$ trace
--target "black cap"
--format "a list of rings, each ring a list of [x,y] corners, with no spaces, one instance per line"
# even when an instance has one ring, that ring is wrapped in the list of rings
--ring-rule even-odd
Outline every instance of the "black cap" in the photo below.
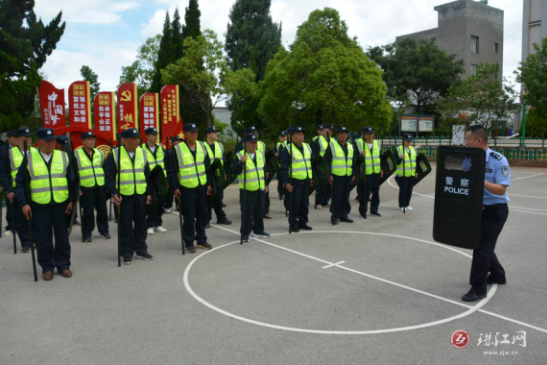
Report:
[[[255,134],[246,134],[245,137],[245,142],[258,142],[258,136]]]
[[[362,128],[361,132],[365,134],[375,133],[374,132],[374,128],[372,127],[366,127]]]
[[[41,128],[36,131],[37,133],[37,138],[48,141],[46,140],[51,140],[56,139],[56,137],[52,128]]]
[[[171,138],[172,143],[173,142],[178,141],[182,141],[182,138],[181,137],[177,135],[177,136]]]
[[[29,128],[27,127],[23,127],[19,129],[12,132],[13,133],[13,137],[28,137],[32,135],[32,134]]]
[[[414,140],[413,139],[413,135],[410,133],[404,133],[403,136],[403,140],[408,141]]]
[[[334,126],[331,124],[325,124],[324,127],[324,129],[327,129],[334,130]]]
[[[61,146],[68,147],[69,145],[69,141],[66,135],[61,135],[57,136],[57,144]]]
[[[294,126],[296,127],[292,127],[290,130],[291,135],[292,135],[299,132],[304,132],[303,128],[299,126]]]
[[[129,128],[125,130],[119,135],[123,138],[134,138],[139,137],[138,131],[134,128]]]
[[[316,128],[316,130],[320,130],[321,131],[325,129],[325,128],[324,126],[320,124],[321,125],[317,125]]]
[[[155,135],[159,134],[158,133],[157,129],[154,127],[149,127],[144,130],[146,135],[151,135],[149,134]]]
[[[287,132],[288,131],[284,130],[280,132],[279,135],[280,137],[285,136],[287,136]]]
[[[96,135],[91,131],[87,131],[89,132],[85,132],[81,134],[81,139],[83,140],[87,138],[96,138]]]
[[[258,132],[257,128],[254,126],[250,126],[252,127],[248,127],[245,131],[245,134],[249,134],[254,132]]]
[[[192,123],[188,123],[184,125],[184,130],[185,132],[189,132],[198,131],[199,129],[197,125],[198,124]]]
[[[337,130],[337,133],[348,132],[348,131],[347,127],[341,126],[343,127],[339,127]]]
[[[16,130],[12,130],[14,131],[9,131],[7,132],[7,136],[8,138],[15,137],[15,134]]]
[[[213,126],[210,127],[205,130],[205,134],[215,133],[219,131]]]

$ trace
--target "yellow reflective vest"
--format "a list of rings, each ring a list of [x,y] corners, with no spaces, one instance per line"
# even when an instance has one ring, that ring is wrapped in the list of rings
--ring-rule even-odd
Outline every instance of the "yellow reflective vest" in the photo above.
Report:
[[[68,156],[66,152],[55,150],[52,153],[49,169],[39,150],[31,147],[28,157],[28,169],[30,177],[30,188],[31,200],[36,203],[45,205],[50,203],[53,197],[54,203],[63,203],[69,198],[69,194],[67,176],[67,171],[69,164]]]
[[[242,157],[245,153],[247,156],[247,160],[244,169],[240,175],[238,175],[239,185],[240,189],[244,189],[250,191],[264,190],[265,186],[265,175],[264,171],[265,161],[265,154],[259,151],[255,151],[256,161],[256,165],[248,154],[243,150],[236,154],[236,155],[240,161]]]
[[[329,145],[328,141],[327,140],[323,135],[319,136],[319,155],[323,158]]]
[[[117,167],[120,160],[120,182],[121,188],[118,184],[117,189],[120,194],[128,196],[136,194],[142,195],[146,192],[147,184],[146,180],[145,169],[147,162],[147,155],[140,146],[136,148],[133,162],[128,152],[124,146],[122,146],[113,150],[113,156]],[[118,180],[118,178],[116,174],[116,184]],[[120,149],[121,151],[121,157],[120,154]]]
[[[9,155],[11,171],[11,184],[12,188],[14,188],[16,184],[15,183],[16,176],[18,172],[18,170],[24,158],[23,154],[17,146],[16,146],[9,148]]]
[[[104,164],[104,154],[99,150],[95,148],[92,150],[94,151],[91,161],[83,147],[77,150],[75,154],[81,186],[87,188],[95,187],[96,185],[102,187],[105,183],[103,166]]]
[[[381,150],[379,142],[377,140],[373,140],[373,145],[372,150],[369,150],[368,146],[365,141],[360,137],[357,141],[359,153],[360,154],[365,150],[366,152],[364,160],[366,169],[365,170],[366,175],[377,174],[381,173],[381,161],[380,154]]]
[[[206,148],[203,142],[199,141],[196,141],[196,158],[194,159],[193,155],[188,146],[187,143],[180,143],[175,147],[178,163],[178,173],[179,183],[182,187],[189,188],[195,188],[199,186],[205,186],[207,183],[207,178],[205,166],[205,158]]]
[[[156,144],[156,154],[155,158],[154,155],[147,145],[147,143],[142,144],[142,148],[147,154],[147,159],[149,166],[151,172],[156,166],[160,166],[164,173],[164,176],[167,176],[165,167],[164,162],[164,156],[165,156],[163,148],[161,145]]]
[[[400,158],[402,158],[403,154],[407,157],[406,159],[401,161],[401,162],[397,167],[396,176],[403,176],[403,172],[405,177],[414,177],[416,172],[416,152],[413,146],[409,146],[410,154],[402,147],[404,146],[398,146],[397,149]]]
[[[214,149],[215,149],[214,153],[209,144],[206,141],[204,144],[207,150],[211,163],[216,159],[220,160],[222,165],[224,165],[224,157],[223,159],[224,153],[224,148],[222,144],[216,141],[214,143]]]
[[[333,175],[340,176],[352,176],[353,172],[352,168],[354,152],[353,145],[349,143],[346,143],[348,155],[346,156],[342,147],[335,139],[330,144],[331,149],[332,153],[332,158],[331,171]]]
[[[292,145],[292,178],[299,180],[304,180],[307,178],[311,180],[313,175],[312,172],[311,157],[312,151],[310,146],[306,143],[302,144],[304,152],[303,155],[294,143]],[[291,154],[291,149],[289,145],[286,150]]]

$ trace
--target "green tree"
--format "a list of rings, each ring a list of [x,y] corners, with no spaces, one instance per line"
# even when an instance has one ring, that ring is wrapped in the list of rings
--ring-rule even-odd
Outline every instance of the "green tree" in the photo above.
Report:
[[[84,81],[89,81],[90,85],[90,90],[91,94],[90,96],[93,100],[93,98],[100,90],[100,84],[98,81],[98,75],[89,67],[85,65],[83,65],[80,71]]]
[[[191,37],[195,39],[202,34],[201,31],[200,21],[201,13],[199,9],[199,5],[197,0],[190,0],[189,5],[185,10],[185,24],[182,30],[182,39],[184,40],[189,37]]]
[[[464,71],[463,61],[457,60],[455,55],[450,55],[436,46],[434,38],[418,41],[408,38],[396,44],[392,44],[370,48],[367,51],[368,56],[384,70],[383,77],[388,89],[388,95],[390,99],[402,106],[413,105],[417,113],[430,113],[434,111],[436,102],[446,95],[449,88],[460,81],[460,76]]]
[[[204,34],[195,38],[189,37],[184,40],[185,55],[174,64],[168,65],[162,72],[162,82],[169,84],[177,84],[181,86],[182,106],[188,106],[198,108],[206,115],[206,120],[201,127],[210,126],[213,120],[212,113],[213,109],[218,103],[227,99],[230,95],[237,94],[243,97],[256,92],[255,73],[247,68],[233,72],[229,69],[226,57],[223,53],[223,46],[218,40],[216,34],[210,30],[205,30]]]
[[[173,62],[177,60],[183,56],[183,45],[184,37],[182,31],[183,26],[182,26],[179,12],[178,8],[176,8],[171,26],[172,32],[172,41],[174,49],[174,54],[173,52],[174,57]]]
[[[367,56],[354,40],[347,35],[347,24],[341,20],[338,12],[330,8],[311,12],[307,21],[298,28],[296,39],[288,51],[282,48],[268,65],[265,78],[261,85],[261,99],[258,109],[272,135],[294,123],[302,124],[312,134],[316,124],[331,123],[335,125],[344,125],[354,130],[358,130],[365,124],[374,126],[379,133],[387,129],[391,120],[392,108],[386,97],[386,87],[382,80],[382,72]]]
[[[497,79],[499,68],[499,64],[490,64],[486,63],[477,67],[475,74],[470,76],[459,84],[450,88],[447,95],[441,104],[441,109],[449,116],[465,116],[465,118],[470,125],[478,124],[489,130],[506,124],[509,119],[512,112],[516,111],[518,107],[515,102],[516,94],[512,86],[508,85],[505,80],[502,81]]]
[[[526,135],[532,137],[538,137],[543,138],[547,137],[547,118],[539,114],[537,109],[532,108],[528,110],[526,117],[526,123],[525,127],[526,131]],[[521,123],[521,129],[520,133],[522,136],[522,129],[523,125]]]
[[[158,34],[156,36],[148,38],[138,49],[137,60],[130,65],[131,66],[122,67],[122,74],[120,77],[120,85],[124,83],[131,82],[137,83],[137,87],[139,96],[145,93],[150,89],[155,71],[155,64],[158,58],[158,54],[162,36]]]
[[[535,108],[539,118],[543,120],[547,120],[547,38],[544,38],[540,47],[536,44],[534,44],[535,53],[529,55],[524,63],[523,62],[516,73],[518,81],[524,84],[526,104]]]
[[[149,91],[159,93],[164,85],[162,82],[162,78],[161,71],[171,63],[176,62],[175,51],[175,47],[173,43],[173,31],[170,19],[169,12],[166,12],[166,15],[164,23],[162,36],[159,47],[158,56],[155,63],[151,86]]]
[[[62,11],[48,24],[44,25],[41,19],[37,19],[34,10],[34,0],[1,0],[0,5],[0,131],[9,130],[24,124],[34,111],[35,98],[41,79],[38,71],[43,65],[48,57],[56,47],[65,29],[65,22],[61,23]]]

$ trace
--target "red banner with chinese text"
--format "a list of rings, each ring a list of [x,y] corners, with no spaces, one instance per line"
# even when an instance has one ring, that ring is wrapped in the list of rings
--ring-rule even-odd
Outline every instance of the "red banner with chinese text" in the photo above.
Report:
[[[119,88],[117,93],[118,107],[118,133],[130,128],[134,128],[139,129],[139,125],[138,121],[139,117],[138,111],[137,92],[137,85],[134,83],[124,83]]]
[[[88,81],[76,81],[70,85],[68,93],[69,95],[69,103],[68,105],[70,113],[69,118],[69,124],[70,126],[87,128],[91,130],[92,126],[90,85]]]
[[[140,129],[143,140],[145,140],[145,129],[149,128],[154,127],[159,131],[159,138],[160,142],[162,137],[162,132],[160,128],[159,121],[159,98],[158,93],[147,93],[142,95],[139,101],[140,118],[141,122]]]
[[[178,135],[184,138],[182,121],[180,116],[179,93],[179,85],[165,85],[161,91],[161,109],[162,115],[161,138],[162,144],[167,145],[166,141],[169,138]]]
[[[64,89],[58,89],[52,84],[47,81],[42,80],[39,90],[40,105],[42,114],[43,126],[49,128],[53,128],[55,130],[66,127],[65,100]]]
[[[102,138],[107,141],[116,140],[116,126],[115,99],[115,92],[100,92],[95,96],[94,103],[94,112],[95,130],[94,132],[97,136]]]

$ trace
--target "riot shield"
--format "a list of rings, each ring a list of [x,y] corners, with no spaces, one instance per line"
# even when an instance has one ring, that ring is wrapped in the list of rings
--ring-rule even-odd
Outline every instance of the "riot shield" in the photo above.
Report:
[[[424,154],[418,154],[417,158],[416,159],[416,173],[418,174],[418,178],[415,180],[414,185],[415,186],[421,181],[428,175],[431,173],[432,169],[430,164],[427,158]]]
[[[267,176],[266,177],[265,184],[268,185],[272,180],[274,176],[278,171],[280,166],[277,157],[273,151],[269,149],[266,153],[266,162],[265,171]]]
[[[381,159],[381,167],[384,172],[384,176],[380,178],[380,185],[381,185],[386,181],[388,180],[390,176],[392,176],[395,172],[397,168],[395,157],[392,150],[387,150],[382,154]]]
[[[471,148],[442,146],[438,148],[433,228],[433,237],[435,241],[457,247],[471,249],[477,248],[480,242],[482,217],[485,170],[485,151],[478,148]]]

